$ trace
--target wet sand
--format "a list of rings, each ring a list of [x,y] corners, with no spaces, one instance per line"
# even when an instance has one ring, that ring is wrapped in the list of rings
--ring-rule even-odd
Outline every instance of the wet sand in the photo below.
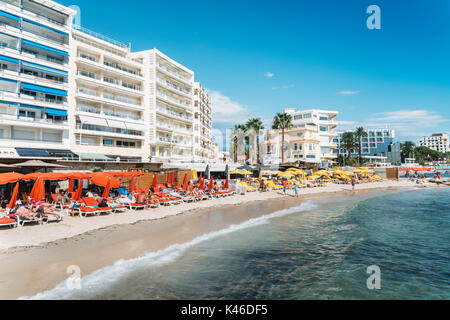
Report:
[[[217,206],[201,208],[183,213],[153,220],[138,221],[130,224],[113,225],[89,231],[72,237],[50,242],[40,246],[12,248],[0,252],[0,299],[16,299],[23,296],[32,296],[40,292],[50,290],[70,276],[67,272],[68,267],[73,265],[80,266],[83,277],[103,267],[114,264],[118,260],[135,258],[146,253],[164,249],[174,244],[186,243],[201,235],[224,229],[232,225],[237,225],[250,219],[262,216],[284,209],[290,208],[308,200],[347,196],[351,194],[348,190],[342,191],[317,192],[304,195],[300,198],[289,196],[280,198],[280,193],[268,200],[257,200],[247,203],[239,202]],[[359,189],[358,194],[363,194],[370,191],[394,191],[411,185],[376,188],[374,183],[372,188]]]

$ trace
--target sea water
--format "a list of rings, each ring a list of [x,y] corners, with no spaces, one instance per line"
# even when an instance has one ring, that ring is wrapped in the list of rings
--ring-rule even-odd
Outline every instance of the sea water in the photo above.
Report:
[[[450,188],[433,189],[410,190],[401,192],[343,197],[336,199],[310,201],[299,206],[254,219],[218,232],[200,237],[186,244],[181,244],[128,261],[119,261],[114,265],[98,271],[82,279],[80,289],[68,289],[66,283],[62,283],[53,290],[39,294],[33,299],[284,299],[450,299]],[[368,266],[378,266],[381,289],[368,289],[367,280],[372,274],[367,272]]]

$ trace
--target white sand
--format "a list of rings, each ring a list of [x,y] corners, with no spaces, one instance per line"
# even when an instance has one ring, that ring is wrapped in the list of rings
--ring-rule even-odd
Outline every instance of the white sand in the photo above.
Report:
[[[131,224],[144,220],[154,220],[176,215],[189,211],[225,205],[237,205],[246,202],[258,201],[278,198],[283,196],[282,192],[278,191],[272,191],[270,192],[258,192],[248,193],[244,196],[240,195],[195,203],[188,203],[175,206],[166,207],[162,207],[145,211],[128,211],[123,213],[84,218],[76,217],[65,217],[63,222],[44,225],[30,225],[13,229],[4,229],[0,230],[0,250],[5,250],[13,248],[36,246],[62,239],[69,238],[94,230],[116,225]],[[386,181],[382,182],[361,184],[356,186],[356,190],[365,190],[378,188],[382,189],[410,187],[417,187],[415,183],[403,180],[404,181]],[[339,192],[346,191],[351,192],[352,188],[351,185],[343,185],[331,184],[325,187],[317,188],[300,189],[300,194],[303,195]],[[289,190],[288,195],[293,196],[293,190]],[[433,184],[426,184],[420,186],[436,186]]]

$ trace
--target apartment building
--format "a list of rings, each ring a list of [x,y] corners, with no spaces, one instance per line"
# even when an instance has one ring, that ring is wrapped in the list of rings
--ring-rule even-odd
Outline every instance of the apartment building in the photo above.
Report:
[[[69,105],[68,96],[69,84],[70,50],[69,46],[72,20],[75,11],[49,0],[1,0],[0,5],[0,152],[3,157],[73,157],[70,148],[68,113]]]
[[[425,136],[419,140],[418,145],[421,146],[427,147],[433,150],[438,151],[443,153],[450,152],[450,144],[449,135],[446,133],[435,133],[437,134],[433,134],[430,136]]]
[[[206,89],[202,87],[199,82],[195,82],[194,85],[194,161],[215,160],[217,157],[216,149],[217,145],[213,140],[212,135],[212,103]]]
[[[202,85],[194,83],[194,72],[155,49],[131,53],[131,46],[111,39],[72,23],[75,11],[50,0],[0,0],[0,157],[63,158],[84,161],[118,161],[189,162],[216,159],[217,145],[212,140],[211,101]]]
[[[135,60],[143,65],[145,84],[144,91],[145,95],[144,99],[148,113],[148,139],[151,159],[155,162],[194,162],[193,142],[194,128],[194,72],[175,61],[156,49],[131,53],[131,55]]]
[[[73,150],[82,160],[127,161],[148,161],[150,154],[148,146],[148,125],[146,121],[147,106],[145,102],[144,81],[144,64],[132,58],[129,45],[121,43],[81,27],[75,25],[72,31],[71,61],[70,104],[70,144]]]
[[[395,138],[395,131],[390,129],[366,129],[367,136],[362,138],[362,157],[370,161],[377,162],[382,162],[387,160],[388,150],[389,152],[389,147],[393,142]],[[334,151],[335,154],[347,155],[348,151],[343,148],[341,144],[342,138],[344,132],[338,132],[336,137],[333,142],[337,144],[337,147]],[[352,156],[359,156],[359,149],[357,148],[352,151]],[[354,132],[354,130],[349,130],[345,132]]]
[[[305,110],[285,109],[284,112],[292,116],[292,129],[285,131],[285,145],[284,149],[285,163],[294,163],[312,165],[316,165],[322,167],[327,167],[335,161],[336,157],[334,150],[337,146],[333,140],[336,136],[334,130],[338,124],[336,120],[338,113],[337,111],[320,110],[318,109]],[[265,137],[265,141],[260,144],[260,151],[262,162],[267,165],[272,164],[281,164],[282,160],[282,135],[280,130],[268,130]]]

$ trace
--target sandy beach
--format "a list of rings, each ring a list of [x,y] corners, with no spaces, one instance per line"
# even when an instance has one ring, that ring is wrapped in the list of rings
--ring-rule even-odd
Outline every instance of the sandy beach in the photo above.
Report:
[[[43,291],[52,289],[59,283],[68,278],[67,267],[74,265],[79,266],[85,276],[103,267],[114,264],[117,260],[135,258],[146,253],[161,250],[175,244],[185,243],[199,236],[223,229],[249,220],[298,205],[308,200],[351,195],[351,186],[333,184],[323,188],[301,189],[301,198],[294,198],[291,190],[286,198],[281,192],[252,193],[197,203],[134,212],[130,211],[115,215],[88,218],[66,217],[63,222],[39,226],[29,226],[22,228],[0,231],[0,299],[16,299],[23,296],[31,296]],[[418,186],[412,182],[401,180],[357,185],[357,193],[365,193],[371,191],[385,191],[419,187],[434,187],[433,183]]]

